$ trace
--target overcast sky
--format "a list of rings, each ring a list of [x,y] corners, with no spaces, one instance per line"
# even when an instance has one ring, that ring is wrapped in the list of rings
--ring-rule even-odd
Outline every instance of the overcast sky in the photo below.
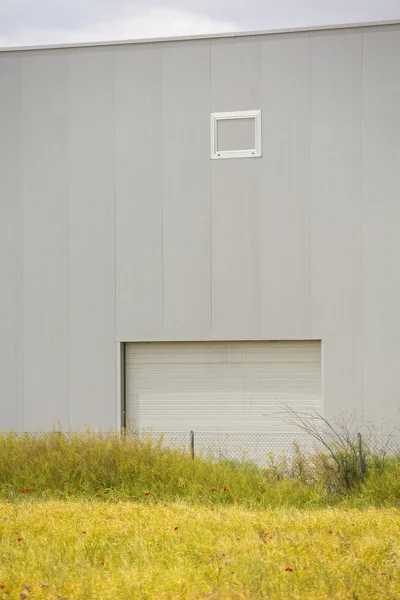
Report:
[[[400,19],[400,0],[0,0],[0,46],[48,44],[157,37],[181,35],[282,28]]]

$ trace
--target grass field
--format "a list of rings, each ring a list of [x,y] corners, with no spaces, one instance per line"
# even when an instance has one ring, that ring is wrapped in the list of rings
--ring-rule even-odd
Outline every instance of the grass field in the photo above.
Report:
[[[0,598],[71,599],[79,598],[105,600],[124,598],[156,599],[259,599],[396,599],[400,598],[400,511],[396,509],[273,509],[252,511],[238,506],[192,506],[182,502],[168,504],[153,502],[149,494],[144,502],[85,500],[26,500],[2,503],[0,515]]]
[[[86,600],[153,599],[343,600],[400,599],[400,456],[369,457],[365,477],[360,477],[357,457],[351,450],[334,456],[320,453],[306,457],[296,452],[289,463],[278,459],[267,468],[225,460],[216,463],[201,457],[191,458],[189,453],[166,448],[144,436],[73,434],[69,438],[55,432],[39,435],[0,434],[0,599]]]

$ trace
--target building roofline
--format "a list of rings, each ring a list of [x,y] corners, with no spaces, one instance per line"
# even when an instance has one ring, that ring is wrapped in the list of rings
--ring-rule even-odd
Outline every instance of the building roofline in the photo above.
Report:
[[[277,29],[223,33],[215,33],[196,35],[150,38],[143,38],[128,40],[118,40],[56,44],[42,45],[0,47],[0,52],[9,52],[54,49],[85,48],[89,47],[118,46],[134,44],[162,43],[173,42],[231,38],[285,34],[292,33],[311,32],[335,30],[361,28],[396,25],[400,25],[400,19],[383,21],[340,24],[335,24],[307,27]]]

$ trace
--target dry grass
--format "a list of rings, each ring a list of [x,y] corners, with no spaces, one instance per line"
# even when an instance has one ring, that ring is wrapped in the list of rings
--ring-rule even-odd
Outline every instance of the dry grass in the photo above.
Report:
[[[21,600],[25,598],[54,600],[181,599],[304,599],[400,599],[400,512],[397,506],[400,499],[400,461],[394,456],[379,469],[371,467],[366,478],[350,487],[342,486],[338,471],[327,457],[319,454],[308,459],[298,452],[293,463],[276,463],[264,472],[254,466],[227,461],[216,464],[199,457],[192,461],[188,453],[168,449],[144,436],[95,436],[89,433],[67,437],[53,433],[37,435],[0,434],[0,599]]]
[[[291,599],[398,599],[400,595],[400,522],[398,508],[382,509],[350,510],[334,508],[313,510],[277,509],[251,511],[237,506],[191,506],[180,501],[167,506],[162,503],[153,503],[150,494],[145,502],[134,503],[127,501],[99,502],[87,500],[29,500],[1,504],[0,521],[0,598],[78,599],[115,600],[121,598],[154,599]]]

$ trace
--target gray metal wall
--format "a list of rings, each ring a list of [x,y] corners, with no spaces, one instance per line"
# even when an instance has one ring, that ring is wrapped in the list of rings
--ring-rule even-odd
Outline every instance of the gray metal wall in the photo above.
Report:
[[[161,43],[0,53],[0,425],[3,429],[34,430],[60,420],[63,428],[117,427],[117,341],[178,340],[323,339],[323,380],[326,414],[355,411],[369,419],[399,420],[398,367],[400,363],[400,190],[400,25]],[[210,161],[209,112],[263,109],[263,158]]]

